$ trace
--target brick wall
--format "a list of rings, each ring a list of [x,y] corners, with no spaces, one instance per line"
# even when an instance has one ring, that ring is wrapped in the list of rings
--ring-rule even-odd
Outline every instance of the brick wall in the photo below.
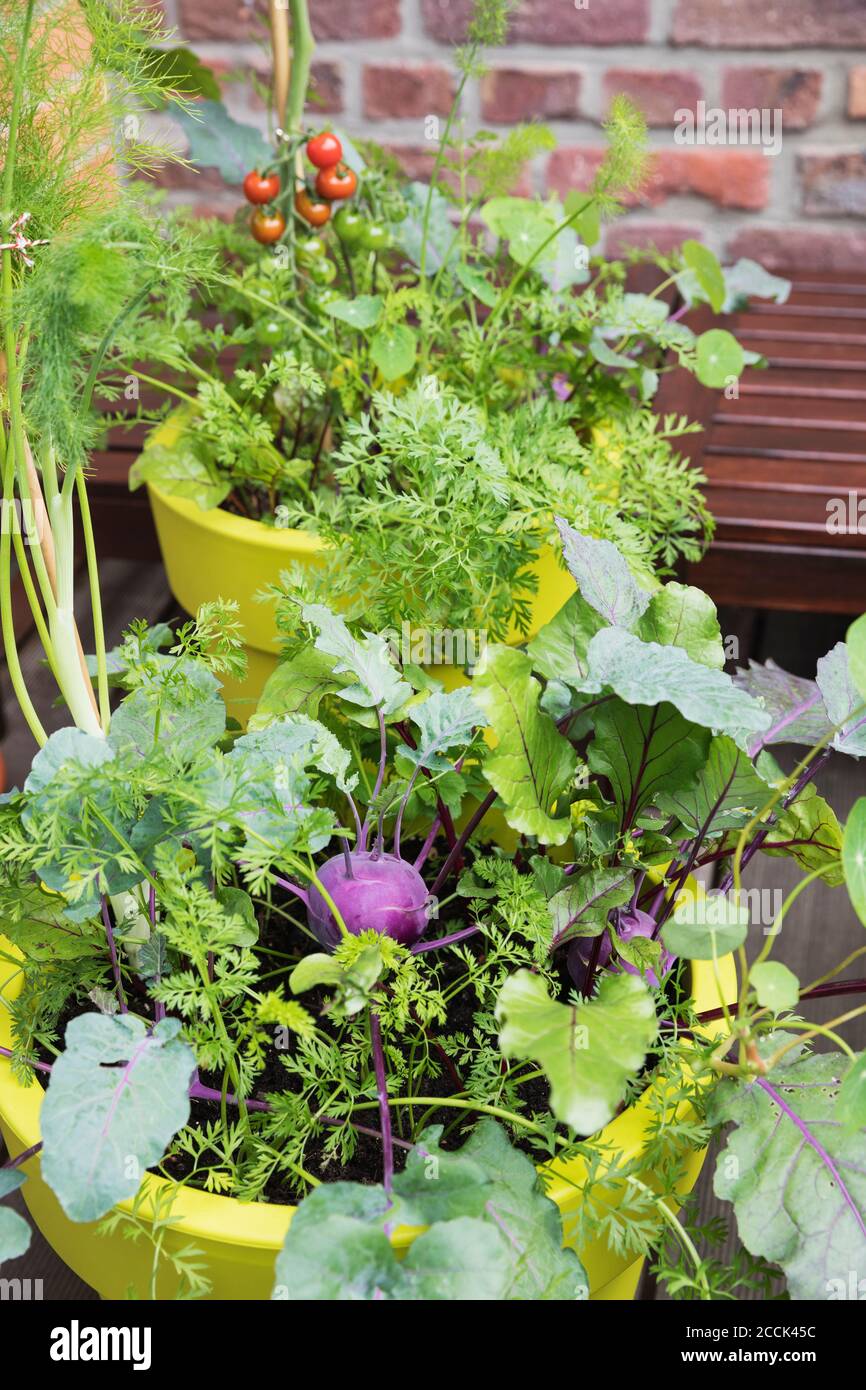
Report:
[[[832,269],[863,268],[866,248],[866,0],[519,0],[506,46],[489,54],[489,74],[468,88],[462,110],[468,125],[505,130],[515,121],[538,116],[552,126],[560,147],[526,171],[529,187],[563,191],[586,184],[599,160],[601,121],[613,93],[625,91],[646,111],[655,156],[651,176],[626,218],[608,230],[608,245],[649,240],[664,248],[687,236],[700,236],[722,253],[755,256],[770,267],[796,264]],[[425,117],[447,111],[454,84],[449,45],[463,36],[469,0],[310,0],[317,47],[313,71],[320,112],[348,131],[365,133],[394,148],[410,171],[424,176],[432,146],[425,138]],[[264,104],[249,74],[267,75],[261,0],[162,0],[169,24],[223,76],[226,102],[238,118],[264,124]],[[751,107],[782,111],[781,152],[773,158],[751,143],[683,144],[675,140],[675,112],[698,109],[699,101],[711,112]],[[203,208],[231,208],[238,199],[206,174],[200,176],[192,200]],[[175,172],[173,199],[189,197]]]

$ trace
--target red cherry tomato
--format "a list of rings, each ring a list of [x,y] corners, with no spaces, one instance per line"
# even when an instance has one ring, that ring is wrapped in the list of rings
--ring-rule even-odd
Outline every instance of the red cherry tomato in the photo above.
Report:
[[[261,175],[256,169],[246,175],[243,182],[243,190],[246,198],[252,205],[262,205],[272,202],[278,195],[280,188],[279,176],[275,173],[267,175]]]
[[[353,195],[357,187],[357,178],[354,172],[343,163],[321,169],[316,177],[315,186],[317,192],[320,196],[333,200],[346,199]]]
[[[320,169],[327,168],[340,162],[343,156],[341,141],[331,132],[325,131],[314,137],[307,143],[306,150],[307,156],[312,164]]]
[[[280,239],[286,228],[286,220],[282,213],[278,211],[267,212],[264,208],[260,208],[251,216],[250,227],[252,235],[257,242],[264,245],[271,245]]]
[[[318,227],[324,225],[330,217],[331,213],[330,203],[314,200],[305,189],[301,189],[296,193],[294,201],[295,207],[300,216],[312,226]]]

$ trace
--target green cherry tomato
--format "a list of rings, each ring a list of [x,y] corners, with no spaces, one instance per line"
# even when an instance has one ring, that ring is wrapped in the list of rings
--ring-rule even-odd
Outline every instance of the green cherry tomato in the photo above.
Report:
[[[361,244],[362,238],[368,224],[366,218],[360,213],[349,207],[343,207],[336,214],[333,220],[334,229],[342,242],[350,248]]]
[[[340,292],[330,287],[326,286],[317,289],[316,293],[310,293],[304,296],[305,305],[315,316],[324,317],[327,305],[341,298]]]
[[[318,236],[300,237],[297,243],[298,257],[305,261],[314,261],[323,258],[326,254],[324,241]]]
[[[283,324],[278,319],[264,318],[255,325],[254,336],[257,343],[263,346],[275,346],[283,341],[285,332]]]
[[[306,268],[308,274],[315,284],[324,286],[330,284],[336,276],[336,266],[329,258],[313,260]]]
[[[380,252],[388,247],[390,238],[386,227],[379,223],[371,222],[364,228],[360,244],[369,251]]]

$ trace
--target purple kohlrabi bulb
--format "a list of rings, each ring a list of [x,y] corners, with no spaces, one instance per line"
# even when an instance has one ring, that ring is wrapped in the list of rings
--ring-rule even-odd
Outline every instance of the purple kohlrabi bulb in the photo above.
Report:
[[[351,877],[344,853],[336,854],[317,870],[317,877],[333,900],[349,932],[355,935],[371,929],[388,936],[404,945],[411,945],[419,939],[425,930],[435,904],[419,872],[409,862],[387,853],[356,851],[350,855]],[[331,910],[315,885],[311,885],[308,894],[307,918],[310,928],[325,947],[332,948],[340,941],[340,932]]]
[[[649,914],[636,909],[621,911],[618,916],[616,932],[617,938],[626,943],[637,937],[652,938],[656,925],[655,919]],[[649,984],[654,987],[658,987],[659,979],[653,969],[642,970],[620,957],[619,964],[620,968],[630,974],[639,975],[643,974]],[[669,970],[676,959],[662,944],[660,964],[660,972],[663,977]]]

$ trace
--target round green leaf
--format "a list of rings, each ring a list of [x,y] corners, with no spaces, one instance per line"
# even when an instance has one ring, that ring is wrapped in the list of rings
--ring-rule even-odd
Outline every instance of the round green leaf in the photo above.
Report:
[[[799,981],[796,975],[783,963],[766,961],[757,964],[752,968],[750,979],[760,1006],[769,1008],[774,1012],[793,1009],[799,1001]]]
[[[842,847],[842,861],[846,884],[851,901],[861,921],[866,925],[866,797],[862,797],[855,803],[845,826]]]
[[[745,364],[745,356],[742,348],[732,334],[723,329],[714,329],[701,334],[697,341],[697,352],[696,375],[702,384],[711,388],[720,389],[726,386],[730,378],[738,378],[742,372]]]
[[[370,350],[372,359],[384,378],[390,381],[407,374],[412,368],[416,359],[417,343],[416,334],[407,325],[396,325],[390,328],[382,329],[371,339]]]

